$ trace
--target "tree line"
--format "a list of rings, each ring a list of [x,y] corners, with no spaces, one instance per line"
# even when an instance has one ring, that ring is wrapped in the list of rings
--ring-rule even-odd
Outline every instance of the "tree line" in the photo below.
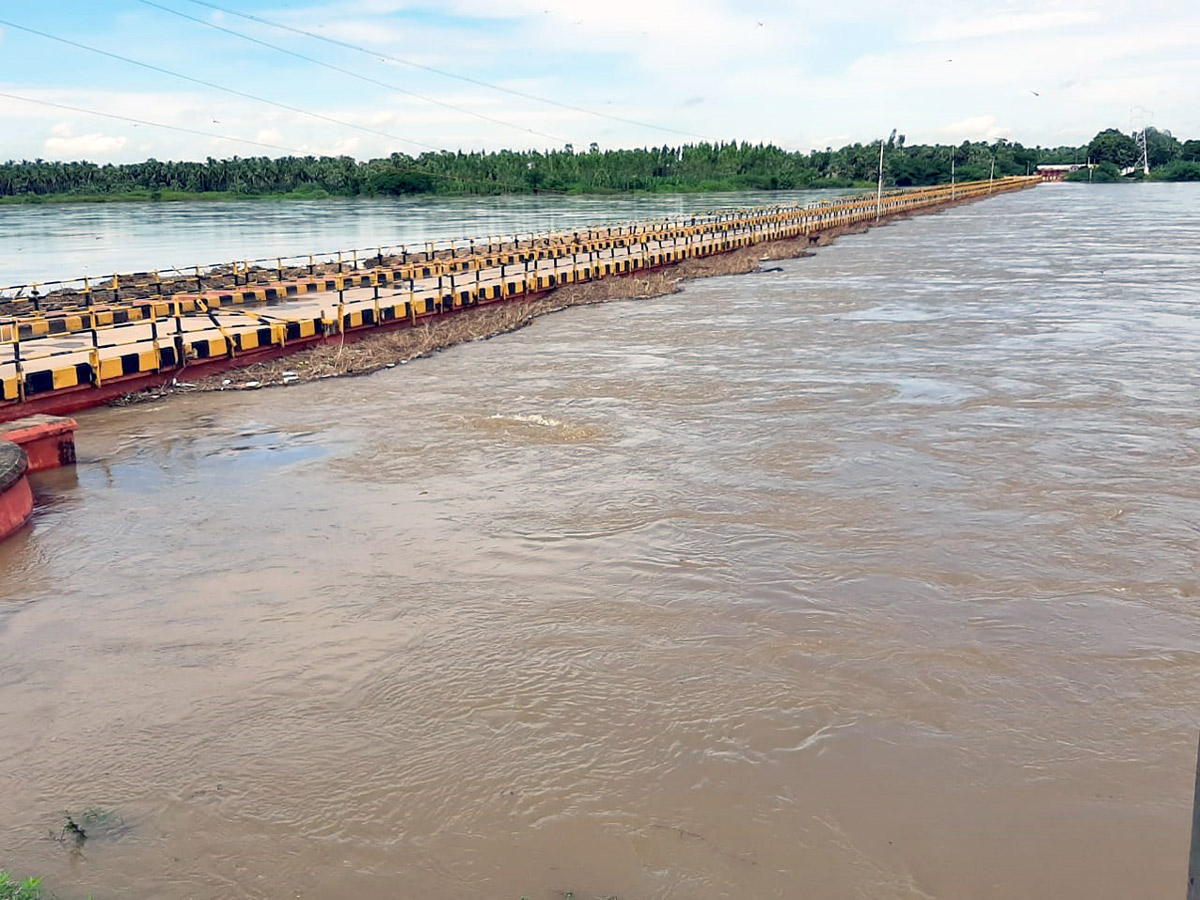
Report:
[[[1069,180],[1115,182],[1131,176],[1137,178],[1145,176],[1145,169],[1150,168],[1149,178],[1173,181],[1200,181],[1200,140],[1179,141],[1169,131],[1148,127],[1143,131],[1127,135],[1114,128],[1105,129],[1097,134],[1087,147],[1087,162],[1095,166],[1094,170],[1075,172]]]
[[[0,198],[91,197],[144,196],[151,198],[213,193],[245,195],[366,196],[413,194],[590,193],[645,191],[671,192],[856,186],[877,181],[880,143],[851,145],[808,152],[791,152],[766,143],[703,142],[673,147],[602,150],[595,144],[578,153],[572,145],[549,151],[432,152],[413,157],[400,153],[363,162],[344,156],[210,158],[203,162],[149,160],[128,165],[26,160],[0,163]],[[1131,164],[1130,145],[1137,146],[1134,138],[1109,128],[1083,147],[1042,148],[1006,141],[906,145],[904,135],[889,140],[885,148],[884,181],[890,187],[920,186],[1032,173],[1041,163],[1110,162],[1123,167]],[[1179,142],[1167,132],[1147,129],[1152,167],[1200,161],[1200,141]]]

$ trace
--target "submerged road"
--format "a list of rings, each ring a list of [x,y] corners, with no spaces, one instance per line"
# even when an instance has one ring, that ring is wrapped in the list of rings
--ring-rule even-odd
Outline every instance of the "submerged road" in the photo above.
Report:
[[[404,260],[398,265],[356,268],[346,273],[174,295],[168,300],[146,300],[140,312],[129,303],[0,321],[0,400],[10,405],[9,419],[35,399],[47,410],[47,395],[107,388],[106,397],[127,380],[132,391],[146,385],[135,380],[189,366],[255,362],[266,354],[279,355],[334,336],[356,335],[373,328],[402,326],[465,308],[538,295],[563,285],[640,272],[690,258],[704,257],[766,241],[795,238],[888,216],[943,206],[950,202],[1031,186],[1036,180],[1016,178],[888,194],[878,205],[875,196],[852,197],[812,207],[771,208],[537,236],[525,243],[488,245],[484,252],[431,252],[429,260]],[[113,325],[114,309],[146,317]],[[74,396],[62,408],[91,405],[86,399]]]

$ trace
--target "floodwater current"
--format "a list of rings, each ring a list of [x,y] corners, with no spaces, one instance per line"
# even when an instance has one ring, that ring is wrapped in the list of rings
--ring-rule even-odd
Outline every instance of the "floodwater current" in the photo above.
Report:
[[[761,274],[692,282],[674,296],[569,309],[521,331],[375,374],[260,392],[198,395],[80,414],[78,469],[38,476],[36,521],[0,550],[0,866],[44,878],[59,896],[110,898],[612,898],[1169,898],[1184,894],[1200,692],[1200,374],[1200,195],[1194,185],[1048,186],[875,228]],[[84,843],[49,839],[89,809],[103,813]]]

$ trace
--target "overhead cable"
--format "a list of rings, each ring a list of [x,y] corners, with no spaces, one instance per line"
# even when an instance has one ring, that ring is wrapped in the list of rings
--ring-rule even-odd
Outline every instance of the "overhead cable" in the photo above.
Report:
[[[441,148],[425,143],[304,109],[198,78],[55,35],[26,26],[0,19],[0,26],[9,27],[110,58],[226,93],[348,128],[440,152]]]
[[[223,13],[355,51],[382,60],[395,62],[443,76],[526,99],[595,117],[603,118],[651,130],[670,133],[712,142],[712,138],[692,132],[644,122],[570,104],[421,63],[382,52],[254,15],[227,8],[204,0],[187,0],[192,3]]]
[[[468,109],[436,98],[426,96],[378,79],[317,59],[194,16],[150,0],[137,0],[143,4],[290,56],[368,83],[467,115],[522,132],[547,138],[562,144],[570,142],[565,138],[543,132]]]

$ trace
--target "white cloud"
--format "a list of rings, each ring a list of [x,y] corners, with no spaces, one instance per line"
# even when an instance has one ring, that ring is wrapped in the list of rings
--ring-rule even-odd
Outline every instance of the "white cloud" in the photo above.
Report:
[[[79,135],[74,134],[73,124],[69,122],[59,122],[52,127],[50,136],[44,141],[44,150],[49,157],[84,158],[106,157],[123,148],[128,142],[128,138],[105,135],[99,132]]]
[[[1183,137],[1200,137],[1200,8],[1161,0],[938,0],[923,6],[892,0],[864,0],[800,10],[794,0],[660,0],[607,0],[603,5],[549,0],[443,0],[432,13],[428,0],[320,0],[262,15],[467,76],[609,115],[716,138],[773,141],[799,150],[875,140],[895,126],[910,141],[1009,138],[1027,143],[1081,143],[1106,126],[1130,128],[1130,107],[1149,107],[1150,121]],[[139,57],[147,46],[174,53],[171,40],[188,41],[188,57],[162,60],[163,66],[193,72],[188,59],[207,59],[212,80],[361,126],[366,132],[203,89],[158,92],[150,87],[170,83],[114,64],[103,71],[111,90],[94,89],[82,60],[74,87],[50,87],[39,83],[35,42],[9,32],[4,47],[12,94],[194,129],[203,137],[93,118],[0,98],[6,154],[30,157],[46,153],[48,128],[69,114],[75,130],[51,135],[61,156],[74,144],[122,161],[151,154],[161,159],[284,152],[218,139],[227,134],[312,153],[349,153],[362,158],[432,146],[452,149],[546,148],[568,141],[581,148],[594,140],[607,147],[675,144],[689,137],[531,100],[338,48],[226,16],[229,27],[479,114],[474,116],[298,63],[198,26],[164,32],[148,12],[115,16],[105,36]]]
[[[965,140],[976,141],[993,141],[999,138],[1007,138],[1011,136],[1011,129],[999,125],[995,116],[987,115],[980,115],[971,117],[940,127],[939,132],[943,139],[955,143],[960,143]]]
[[[975,38],[988,37],[1015,32],[1034,31],[1042,32],[1098,22],[1103,18],[1097,11],[1081,10],[1052,10],[1021,13],[1005,13],[954,19],[944,19],[927,26],[918,28],[911,32],[910,40],[920,42],[962,41]]]

